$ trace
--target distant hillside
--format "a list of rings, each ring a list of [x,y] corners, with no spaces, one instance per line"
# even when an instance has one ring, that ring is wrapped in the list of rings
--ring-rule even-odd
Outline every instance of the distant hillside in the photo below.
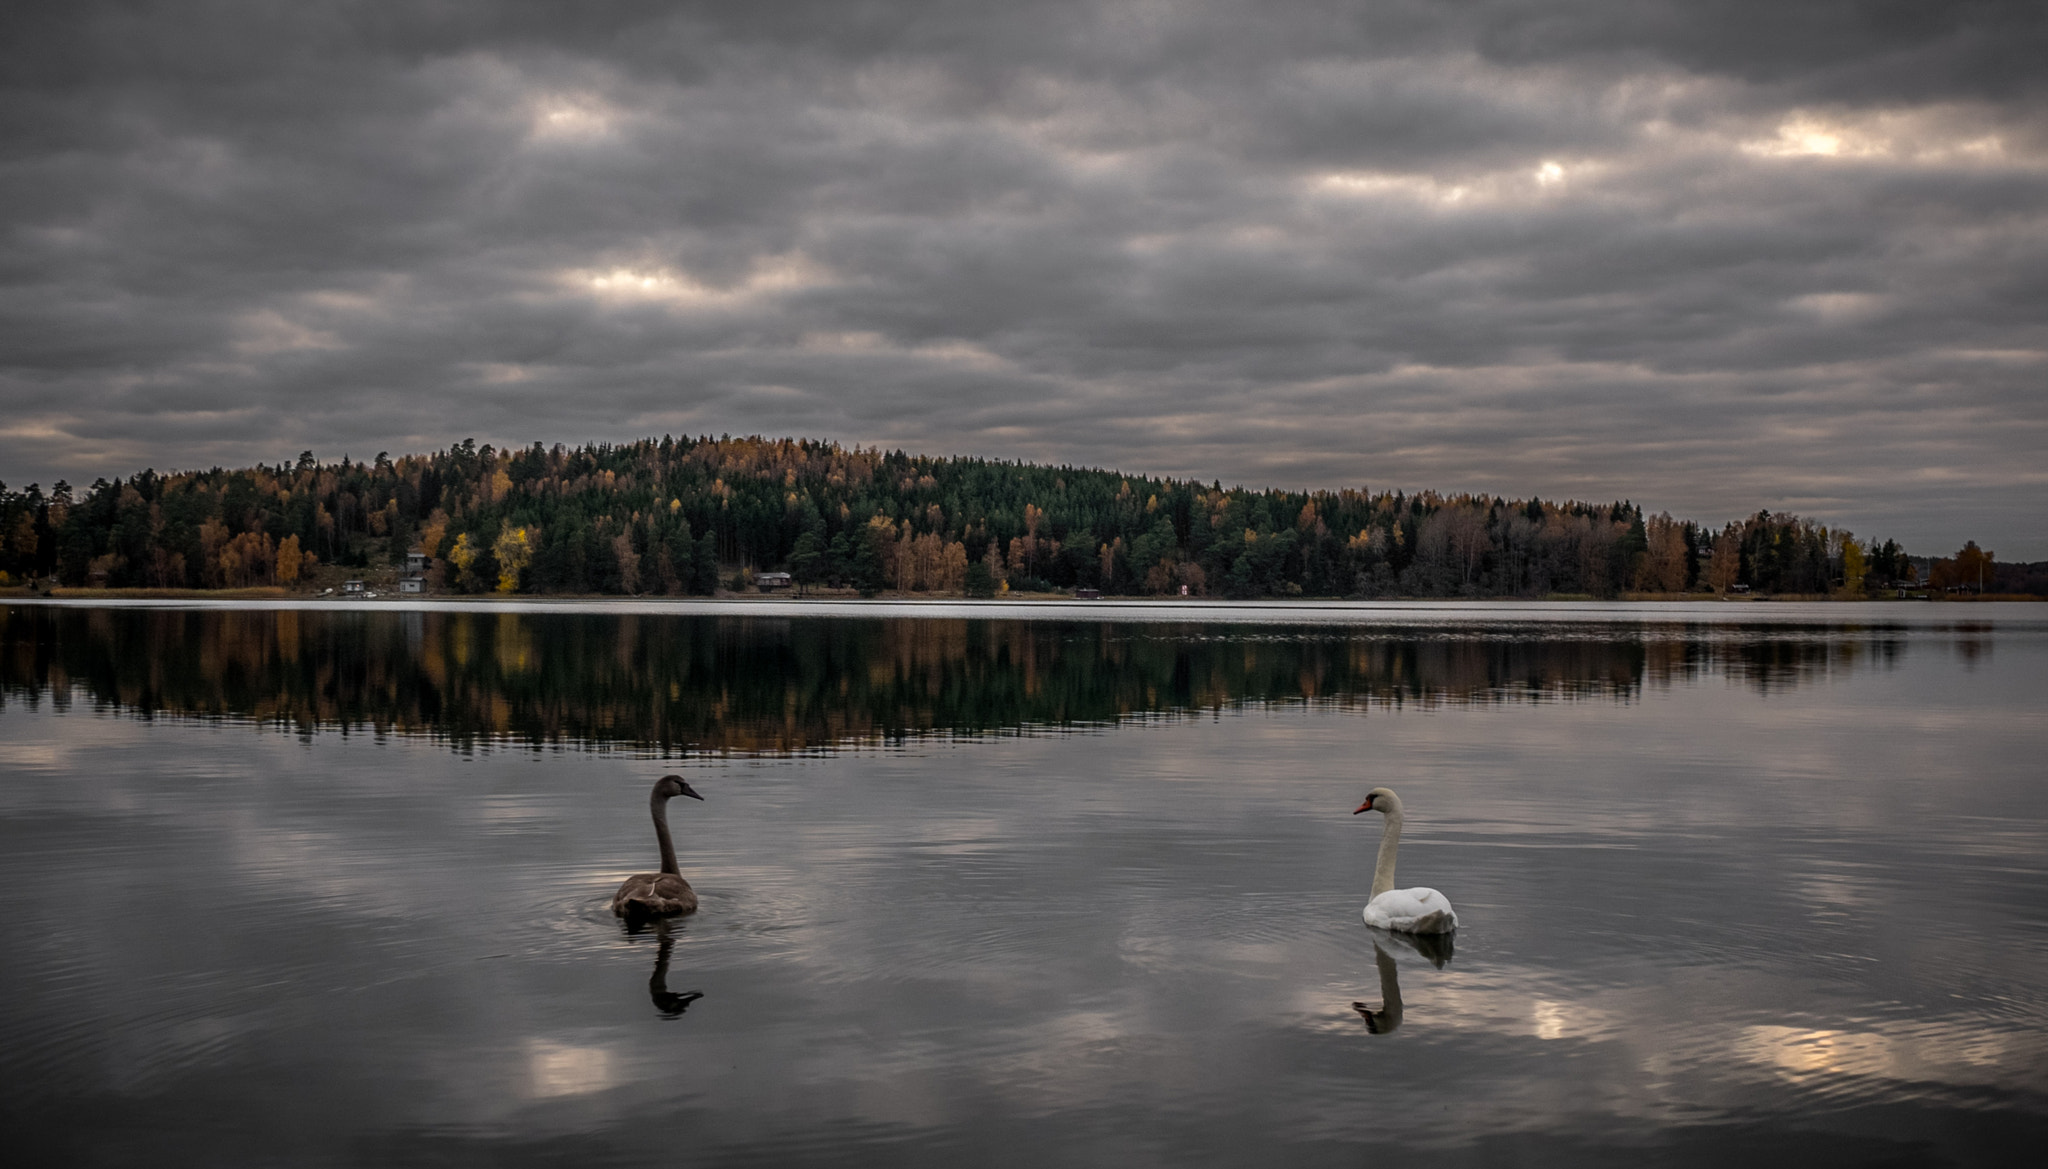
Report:
[[[1762,512],[1715,530],[1628,504],[1403,493],[1258,491],[1097,470],[844,448],[822,441],[724,437],[498,451],[469,441],[433,454],[320,464],[309,451],[292,465],[133,476],[76,493],[66,484],[0,493],[0,583],[42,579],[72,586],[214,588],[281,585],[401,564],[410,549],[433,556],[432,584],[457,593],[711,594],[745,571],[788,570],[800,585],[940,593],[1095,588],[1109,594],[1220,596],[1527,596],[1742,589],[1803,594],[1879,588],[1919,573],[1895,542],[1872,545],[1796,517]],[[1976,580],[1973,543],[1947,568],[1956,580]]]

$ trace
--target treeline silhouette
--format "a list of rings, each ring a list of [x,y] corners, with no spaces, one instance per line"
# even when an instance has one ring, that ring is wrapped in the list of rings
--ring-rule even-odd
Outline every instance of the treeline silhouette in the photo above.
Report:
[[[1906,645],[1901,631],[1765,628],[1579,629],[1341,629],[926,619],[789,619],[508,612],[109,609],[0,604],[0,703],[86,703],[133,716],[247,721],[278,728],[425,736],[465,748],[494,743],[776,755],[930,735],[973,735],[1109,724],[1140,717],[1216,712],[1248,705],[1306,703],[1357,708],[1604,699],[1630,701],[1652,686],[1713,674],[1763,688],[1785,687],[1866,663],[1891,664]]]
[[[0,492],[0,581],[152,588],[296,587],[317,571],[390,569],[415,551],[432,558],[432,585],[457,592],[701,595],[744,584],[743,572],[786,569],[798,584],[916,593],[1094,588],[1108,594],[1252,597],[1614,595],[1626,591],[1861,592],[1919,579],[1918,568],[1895,542],[1869,543],[1798,517],[1762,512],[1715,530],[1632,505],[1402,492],[1253,490],[1071,467],[918,456],[805,440],[725,437],[498,450],[467,441],[435,454],[321,464],[309,451],[292,464],[160,474],[152,470],[75,493],[69,484]]]

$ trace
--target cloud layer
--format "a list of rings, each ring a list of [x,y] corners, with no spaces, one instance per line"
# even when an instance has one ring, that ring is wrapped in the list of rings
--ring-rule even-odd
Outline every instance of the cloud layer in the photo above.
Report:
[[[12,483],[295,456],[418,450],[470,436],[505,443],[758,431],[1289,486],[1429,487],[1635,500],[1712,521],[1769,505],[1938,551],[1974,536],[2008,557],[2047,557],[2048,127],[2041,69],[2048,15],[2038,4],[1418,3],[1128,3],[712,5],[604,4],[20,6],[1,19],[0,474]]]

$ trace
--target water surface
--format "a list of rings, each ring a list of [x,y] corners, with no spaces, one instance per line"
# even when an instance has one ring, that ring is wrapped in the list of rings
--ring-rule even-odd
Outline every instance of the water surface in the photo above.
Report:
[[[0,1126],[51,1162],[996,1164],[1475,1163],[2004,1163],[2048,1137],[2048,787],[2042,776],[2048,621],[2035,606],[1428,607],[1008,611],[1001,620],[872,608],[817,618],[787,611],[19,605],[0,606]],[[1451,953],[1426,953],[1361,925],[1379,819],[1348,814],[1375,783],[1399,789],[1411,812],[1400,877],[1448,893],[1464,922]],[[674,769],[708,797],[674,809],[680,850],[704,910],[665,929],[628,933],[605,907],[622,876],[653,867],[646,789]]]

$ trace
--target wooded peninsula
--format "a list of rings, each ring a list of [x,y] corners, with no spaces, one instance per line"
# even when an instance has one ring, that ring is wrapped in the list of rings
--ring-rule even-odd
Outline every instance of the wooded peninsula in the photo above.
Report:
[[[706,595],[749,588],[763,572],[785,572],[796,589],[981,596],[1094,589],[1105,595],[1259,597],[1528,597],[1754,593],[1859,597],[1907,588],[2048,594],[2048,565],[2001,564],[1971,541],[1950,558],[1913,558],[1893,540],[1866,540],[1800,517],[1763,511],[1715,528],[1632,505],[1419,492],[1253,490],[1095,469],[916,455],[800,439],[667,437],[630,443],[496,449],[470,440],[431,454],[320,463],[310,451],[289,464],[99,479],[86,490],[0,487],[0,586],[174,589],[318,588],[348,576],[396,575],[412,555],[425,557],[424,590],[473,594]]]

